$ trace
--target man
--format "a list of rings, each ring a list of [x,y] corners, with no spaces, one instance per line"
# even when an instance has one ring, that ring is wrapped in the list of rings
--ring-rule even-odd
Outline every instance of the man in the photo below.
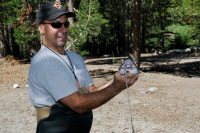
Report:
[[[127,75],[122,75],[118,72],[115,73],[113,79],[107,83],[98,87],[94,85],[82,57],[75,53],[70,51],[65,51],[64,46],[66,45],[67,37],[69,33],[69,25],[68,18],[76,16],[72,12],[68,12],[65,7],[56,2],[49,2],[49,3],[42,5],[36,16],[36,20],[38,25],[38,29],[42,37],[43,44],[40,50],[32,59],[28,75],[29,83],[29,95],[31,104],[36,108],[38,124],[36,133],[58,133],[62,132],[67,133],[89,133],[92,123],[92,110],[104,104],[126,88],[126,80],[129,87],[133,85],[139,76],[136,74],[132,74],[128,72]]]

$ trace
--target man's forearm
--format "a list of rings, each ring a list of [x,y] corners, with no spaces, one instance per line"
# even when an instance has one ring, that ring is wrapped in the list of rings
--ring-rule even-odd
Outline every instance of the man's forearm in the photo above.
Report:
[[[82,95],[76,92],[69,96],[65,98],[61,99],[61,102],[68,106],[75,111],[79,113],[83,113],[89,111],[90,111],[102,105],[107,102],[122,91],[122,89],[118,89],[112,84],[108,85],[110,86],[105,87],[105,88],[98,91],[96,91]]]

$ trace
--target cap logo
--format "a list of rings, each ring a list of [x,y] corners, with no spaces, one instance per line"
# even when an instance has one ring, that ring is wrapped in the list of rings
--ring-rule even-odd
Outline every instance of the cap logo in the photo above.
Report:
[[[56,1],[54,5],[52,6],[58,8],[59,9],[63,6],[61,5],[60,4],[60,3]]]

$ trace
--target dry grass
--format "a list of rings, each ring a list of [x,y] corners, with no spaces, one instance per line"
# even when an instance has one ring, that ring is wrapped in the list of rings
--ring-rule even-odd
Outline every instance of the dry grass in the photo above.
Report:
[[[15,59],[13,56],[9,55],[7,56],[6,57],[1,59],[0,62],[0,66],[5,65],[14,66],[20,64],[18,59]]]

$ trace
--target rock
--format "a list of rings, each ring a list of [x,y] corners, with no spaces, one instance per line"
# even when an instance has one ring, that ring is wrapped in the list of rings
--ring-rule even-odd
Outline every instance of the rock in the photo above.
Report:
[[[19,87],[19,85],[18,84],[14,84],[13,87],[15,89]]]
[[[146,90],[150,91],[155,91],[159,90],[155,87],[150,87],[150,88]]]

